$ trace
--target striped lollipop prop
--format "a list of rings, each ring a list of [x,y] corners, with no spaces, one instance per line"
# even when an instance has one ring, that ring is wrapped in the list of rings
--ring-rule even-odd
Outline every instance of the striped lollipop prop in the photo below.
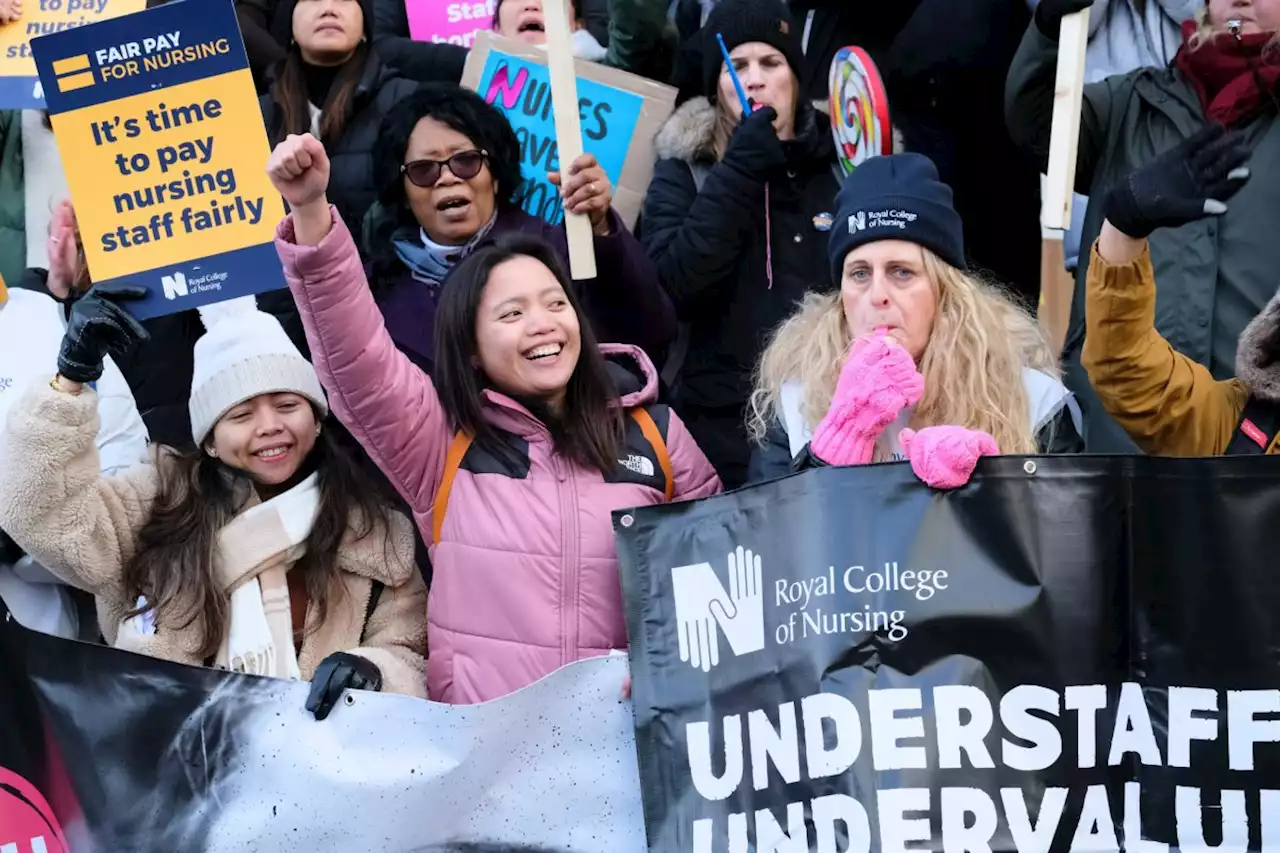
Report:
[[[880,74],[869,54],[859,47],[847,46],[838,50],[832,63],[829,80],[831,126],[840,164],[845,175],[850,175],[860,163],[873,156],[892,154],[893,141],[887,95]]]

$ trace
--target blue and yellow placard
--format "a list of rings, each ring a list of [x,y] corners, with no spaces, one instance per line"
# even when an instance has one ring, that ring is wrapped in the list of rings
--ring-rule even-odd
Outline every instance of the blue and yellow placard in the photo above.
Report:
[[[34,38],[63,31],[142,10],[147,0],[24,0],[20,20],[0,26],[0,109],[43,109],[45,102],[30,45]]]
[[[68,180],[91,275],[95,282],[125,281],[150,288],[150,297],[129,307],[141,319],[283,287],[286,282],[271,240],[285,208],[265,173],[269,147],[232,0],[184,0],[135,14],[36,39],[31,43]]]

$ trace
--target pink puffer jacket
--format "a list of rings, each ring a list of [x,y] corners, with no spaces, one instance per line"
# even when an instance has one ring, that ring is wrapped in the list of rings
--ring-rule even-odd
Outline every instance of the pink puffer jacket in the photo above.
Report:
[[[316,246],[297,246],[291,216],[280,224],[275,243],[304,323],[315,366],[336,413],[409,503],[429,548],[434,571],[428,606],[428,694],[433,700],[458,704],[482,702],[512,692],[571,662],[626,647],[627,642],[611,516],[612,510],[663,502],[665,482],[659,459],[636,425],[628,418],[625,454],[608,478],[554,455],[549,430],[520,404],[493,390],[484,391],[485,414],[517,452],[513,459],[499,459],[473,444],[464,457],[451,489],[440,541],[431,543],[432,513],[452,435],[431,380],[394,347],[371,294],[355,246],[341,218],[335,215],[332,231]],[[656,399],[657,373],[637,347],[605,346],[612,374],[621,381],[623,407],[645,406],[666,440],[677,500],[718,494],[721,482],[681,421],[664,406],[650,405]]]

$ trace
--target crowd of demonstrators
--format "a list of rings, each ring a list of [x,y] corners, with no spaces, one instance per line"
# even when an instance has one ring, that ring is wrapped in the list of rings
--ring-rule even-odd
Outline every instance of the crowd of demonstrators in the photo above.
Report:
[[[912,0],[863,7],[827,0],[501,0],[493,4],[495,33],[545,46],[545,1],[566,3],[576,56],[673,84],[678,106],[653,139],[657,158],[635,237],[614,209],[611,179],[590,152],[549,174],[568,214],[588,217],[598,275],[570,281],[566,230],[523,211],[522,143],[505,114],[460,84],[466,48],[411,41],[403,0],[236,0],[272,153],[267,169],[288,208],[275,243],[289,288],[138,322],[127,314],[135,287],[93,287],[47,115],[38,110],[0,115],[0,321],[0,595],[32,602],[23,621],[175,661],[313,681],[307,708],[323,718],[344,688],[381,689],[458,704],[499,698],[570,662],[627,646],[612,510],[708,496],[811,466],[904,461],[932,488],[962,487],[982,456],[1122,449],[1182,455],[1271,449],[1278,321],[1266,211],[1278,207],[1266,165],[1277,157],[1280,0],[1211,0],[1184,23],[1179,0]],[[1066,374],[1031,313],[1040,284],[1036,176],[1047,158],[1060,20],[1092,4],[1094,16],[1076,181],[1088,198]],[[850,43],[867,48],[883,74],[900,153],[866,160],[846,180],[838,164],[826,103],[831,58]],[[85,610],[57,579],[96,597],[97,616]]]
[[[430,377],[395,347],[372,295],[353,239],[325,196],[332,169],[322,147],[306,134],[276,147],[268,172],[293,211],[278,229],[277,248],[305,324],[317,368],[338,413],[411,507],[420,530],[430,543],[433,577],[427,615],[431,640],[427,691],[434,700],[469,704],[501,696],[575,660],[627,646],[610,512],[618,508],[706,496],[720,491],[720,482],[675,413],[655,404],[658,375],[640,348],[598,343],[559,257],[543,240],[508,234],[462,259],[442,290],[435,323],[435,363]]]
[[[227,313],[195,345],[196,378],[189,401],[192,451],[156,446],[150,460],[105,477],[97,447],[99,395],[87,384],[101,378],[105,356],[143,341],[148,333],[122,306],[146,291],[125,284],[97,288],[74,304],[52,382],[34,383],[14,405],[0,439],[0,524],[28,553],[60,578],[95,595],[103,637],[113,646],[164,659],[274,677],[315,679],[306,705],[322,719],[346,686],[424,695],[422,672],[426,648],[425,585],[413,562],[413,539],[408,520],[394,513],[320,425],[328,407],[316,375],[271,316],[255,311]]]
[[[780,326],[761,361],[757,388],[752,396],[750,429],[760,444],[752,461],[751,480],[772,479],[813,461],[844,465],[907,459],[930,485],[953,487],[966,481],[979,455],[1077,452],[1081,442],[1070,395],[1058,380],[1055,358],[1034,319],[1004,294],[967,271],[961,220],[953,205],[951,189],[939,181],[933,164],[920,154],[902,154],[871,159],[854,171],[837,198],[837,221],[846,222],[859,211],[888,211],[884,218],[867,217],[864,228],[833,230],[827,259],[839,292],[809,295],[797,313]]]
[[[1182,44],[1169,67],[1142,68],[1086,86],[1077,158],[1076,189],[1090,196],[1101,195],[1140,166],[1192,136],[1209,124],[1221,124],[1244,132],[1255,173],[1266,175],[1280,153],[1276,92],[1280,66],[1275,37],[1280,27],[1279,0],[1208,0],[1182,28]],[[1219,379],[1229,378],[1235,369],[1236,343],[1245,327],[1269,301],[1276,288],[1272,272],[1280,261],[1280,243],[1273,239],[1269,213],[1280,205],[1280,183],[1265,177],[1245,185],[1226,215],[1195,221],[1151,235],[1150,255],[1159,286],[1155,326],[1177,351],[1204,365]],[[1053,109],[1058,32],[1063,15],[1091,6],[1090,0],[1042,0],[1008,76],[1007,106],[1008,128],[1017,141],[1046,167]],[[1135,451],[1135,446],[1102,409],[1079,360],[1086,336],[1084,313],[1089,261],[1082,251],[1064,360],[1068,384],[1079,398],[1086,415],[1086,444],[1091,451]],[[1083,245],[1092,245],[1102,230],[1102,206],[1091,203],[1086,216]]]
[[[567,239],[564,226],[553,226],[519,207],[521,147],[506,116],[476,93],[454,85],[426,84],[394,107],[381,126],[375,157],[381,194],[376,208],[366,220],[365,249],[373,261],[366,273],[394,343],[428,373],[435,359],[436,322],[442,282],[457,264],[486,239],[518,232],[548,240],[567,262]],[[552,172],[551,181],[561,189],[566,211],[588,215],[592,224],[598,277],[574,283],[580,301],[600,340],[639,345],[658,360],[675,332],[674,313],[647,255],[613,210],[610,180],[592,154],[582,154],[562,176]]]
[[[721,34],[748,97],[760,108],[745,117],[728,69],[717,52],[703,54],[701,94],[681,105],[658,133],[655,145],[659,157],[644,204],[641,228],[643,239],[681,322],[687,325],[687,343],[675,396],[677,410],[730,489],[746,482],[750,448],[744,422],[751,377],[768,333],[791,312],[806,292],[831,290],[830,272],[823,251],[840,174],[828,118],[801,97],[797,70],[801,57],[800,40],[787,23],[787,10],[779,0],[726,0],[713,9],[706,28]]]

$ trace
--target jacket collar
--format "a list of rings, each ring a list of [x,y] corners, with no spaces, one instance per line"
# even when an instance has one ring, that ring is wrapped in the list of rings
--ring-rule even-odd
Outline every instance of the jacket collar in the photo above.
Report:
[[[1272,402],[1280,402],[1280,293],[1278,293],[1246,328],[1239,338],[1237,349],[1236,364],[1236,376],[1245,383],[1255,397]]]
[[[371,44],[366,53],[363,67],[353,97],[353,102],[357,108],[378,92],[382,84],[395,75],[382,61]],[[274,93],[274,88],[286,60],[279,60],[269,68],[266,74],[267,90],[272,102],[277,104]]]
[[[661,127],[655,139],[655,151],[659,159],[677,159],[692,164],[697,163],[710,164],[716,161],[714,149],[714,133],[716,122],[716,109],[706,97],[697,97],[683,103]],[[820,169],[827,169],[834,153],[829,117],[805,101],[797,112],[797,138],[784,144],[790,162],[798,166]]]
[[[655,402],[658,395],[658,373],[648,356],[639,347],[617,344],[600,344],[600,350],[606,360],[606,367],[613,382],[617,403],[623,410]],[[525,406],[513,398],[491,388],[482,391],[485,418],[495,427],[527,439],[546,438],[550,433],[546,425]]]

